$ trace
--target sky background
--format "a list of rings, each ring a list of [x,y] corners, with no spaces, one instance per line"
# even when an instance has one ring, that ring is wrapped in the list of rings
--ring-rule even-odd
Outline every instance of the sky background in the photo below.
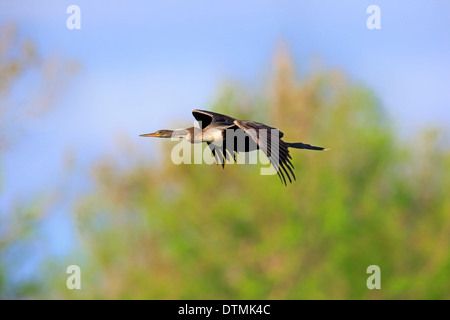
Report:
[[[305,71],[319,57],[324,68],[338,68],[344,70],[352,81],[362,83],[373,89],[404,138],[413,138],[418,130],[431,125],[439,126],[448,132],[450,125],[450,34],[450,1],[351,1],[311,1],[119,1],[60,1],[27,1],[18,0],[0,2],[0,24],[10,21],[16,22],[20,36],[34,40],[42,57],[58,56],[78,60],[82,67],[55,110],[39,120],[27,125],[24,137],[4,154],[0,206],[5,207],[49,186],[66,190],[62,200],[46,225],[46,244],[55,255],[62,254],[73,244],[73,230],[70,220],[70,199],[76,194],[89,189],[87,165],[100,156],[117,152],[115,142],[118,135],[126,136],[144,149],[151,149],[147,141],[137,139],[139,134],[170,127],[174,119],[185,120],[186,126],[192,126],[191,110],[195,108],[209,109],[211,100],[221,84],[227,81],[237,81],[249,86],[263,88],[270,75],[273,56],[281,39],[286,43],[300,72]],[[381,7],[381,30],[369,30],[366,26],[367,6],[375,4]],[[81,30],[67,30],[67,6],[77,4],[81,10]],[[69,149],[76,154],[77,166],[69,181],[61,181],[65,171],[63,158]]]

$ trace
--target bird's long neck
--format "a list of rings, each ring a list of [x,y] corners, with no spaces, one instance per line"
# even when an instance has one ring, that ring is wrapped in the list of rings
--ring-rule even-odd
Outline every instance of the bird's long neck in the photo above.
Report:
[[[204,131],[199,128],[191,127],[189,128],[177,130],[172,131],[171,136],[172,137],[176,137],[185,139],[190,142],[193,143],[200,143],[206,141],[208,141],[208,139],[205,140]]]

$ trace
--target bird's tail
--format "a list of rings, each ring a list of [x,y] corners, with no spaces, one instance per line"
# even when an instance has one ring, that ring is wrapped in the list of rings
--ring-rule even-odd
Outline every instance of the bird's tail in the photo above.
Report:
[[[315,150],[324,150],[322,151],[330,150],[322,147],[313,146],[311,145],[298,142],[299,143],[285,143],[288,148],[304,149]]]

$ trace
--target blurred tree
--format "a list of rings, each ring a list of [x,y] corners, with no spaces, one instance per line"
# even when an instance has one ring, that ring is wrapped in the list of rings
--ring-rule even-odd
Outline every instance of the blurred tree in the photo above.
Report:
[[[40,215],[47,211],[42,203],[12,207],[10,211],[0,213],[0,297],[163,299],[189,298],[250,299],[280,299],[449,298],[450,268],[450,200],[447,195],[450,185],[450,159],[448,151],[438,145],[438,135],[425,134],[409,145],[400,141],[381,105],[368,88],[350,83],[341,71],[319,70],[304,73],[299,77],[287,50],[283,49],[276,53],[272,78],[263,94],[255,94],[246,88],[235,85],[227,86],[212,102],[213,109],[241,118],[257,120],[282,128],[288,141],[303,141],[331,148],[330,152],[322,153],[294,150],[293,155],[298,181],[285,188],[275,176],[260,176],[259,166],[228,165],[224,171],[218,166],[196,165],[173,165],[170,159],[170,141],[159,154],[163,161],[155,163],[141,157],[139,151],[128,145],[129,166],[111,156],[92,165],[93,188],[73,206],[83,252],[73,252],[66,260],[46,264],[41,277],[30,283],[14,284],[8,277],[8,270],[24,262],[10,256],[23,257],[23,246],[34,240]],[[0,70],[10,70],[0,74],[0,102],[2,134],[9,131],[10,137],[2,136],[3,140],[12,141],[8,118],[23,118],[24,110],[47,110],[39,107],[10,108],[9,100],[14,98],[12,86],[31,68],[37,68],[39,75],[57,74],[44,72],[34,49],[24,49],[16,37],[9,36],[0,41]],[[82,272],[82,289],[70,291],[65,286],[67,261],[80,265]],[[373,263],[381,267],[381,290],[368,290],[366,268]],[[31,97],[22,101],[49,101]],[[36,90],[23,89],[19,92],[43,92]]]
[[[134,166],[123,167],[111,157],[93,166],[94,189],[78,202],[75,213],[86,256],[78,258],[83,271],[83,290],[69,292],[61,279],[49,277],[57,297],[69,298],[232,299],[308,299],[449,298],[450,268],[450,198],[445,194],[450,187],[450,159],[447,151],[438,146],[435,138],[409,145],[400,142],[379,102],[367,88],[349,83],[341,71],[315,71],[298,79],[287,49],[275,56],[275,71],[266,94],[250,98],[245,88],[230,86],[212,102],[215,110],[238,117],[259,120],[283,129],[287,141],[303,141],[332,148],[328,153],[293,151],[298,181],[285,188],[275,177],[259,175],[259,166],[230,165],[223,171],[220,167],[203,165],[173,165],[170,160],[170,141],[159,155],[165,159],[156,165],[136,156]],[[381,290],[368,290],[366,268],[373,263],[381,268]]]
[[[3,157],[5,152],[19,142],[21,137],[25,134],[27,126],[30,122],[43,115],[58,103],[58,99],[66,88],[72,75],[78,70],[77,62],[55,58],[41,59],[33,42],[29,40],[24,40],[19,36],[14,23],[6,23],[0,27],[0,160],[3,164]],[[3,182],[0,175],[0,194],[2,198],[2,209],[0,209],[0,297],[32,296],[39,290],[38,281],[31,280],[11,279],[11,271],[23,268],[30,261],[37,239],[37,234],[42,217],[48,210],[49,193],[37,195],[28,199],[17,201],[3,199]]]

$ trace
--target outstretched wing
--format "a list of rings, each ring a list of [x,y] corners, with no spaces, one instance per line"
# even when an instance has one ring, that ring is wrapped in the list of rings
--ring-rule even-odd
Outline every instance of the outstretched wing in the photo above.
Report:
[[[241,129],[252,138],[252,139],[265,154],[268,158],[282,181],[286,185],[285,174],[292,184],[291,175],[294,180],[296,179],[293,169],[294,168],[290,160],[292,159],[289,153],[288,148],[285,143],[281,139],[284,134],[277,129],[258,122],[239,120],[234,120],[234,124]]]
[[[208,142],[207,141],[208,146],[211,150],[213,156],[215,160],[216,164],[221,164],[223,168],[224,168],[227,161],[231,161],[232,159],[235,163],[237,160],[235,151],[231,151],[226,148],[226,143],[225,139],[220,141],[212,143]]]
[[[208,126],[215,124],[219,125],[228,126],[228,125],[233,127],[235,118],[230,117],[225,115],[209,111],[194,109],[192,113],[194,117],[199,123],[202,130]]]
[[[222,138],[217,140],[212,143],[210,142],[206,142],[211,150],[217,164],[221,164],[224,168],[226,161],[233,159],[236,161],[236,156],[234,152],[226,149],[225,129],[235,127],[234,120],[236,119],[225,115],[209,111],[195,109],[192,113],[194,117],[199,123],[201,130],[210,130],[217,129],[222,130]]]

